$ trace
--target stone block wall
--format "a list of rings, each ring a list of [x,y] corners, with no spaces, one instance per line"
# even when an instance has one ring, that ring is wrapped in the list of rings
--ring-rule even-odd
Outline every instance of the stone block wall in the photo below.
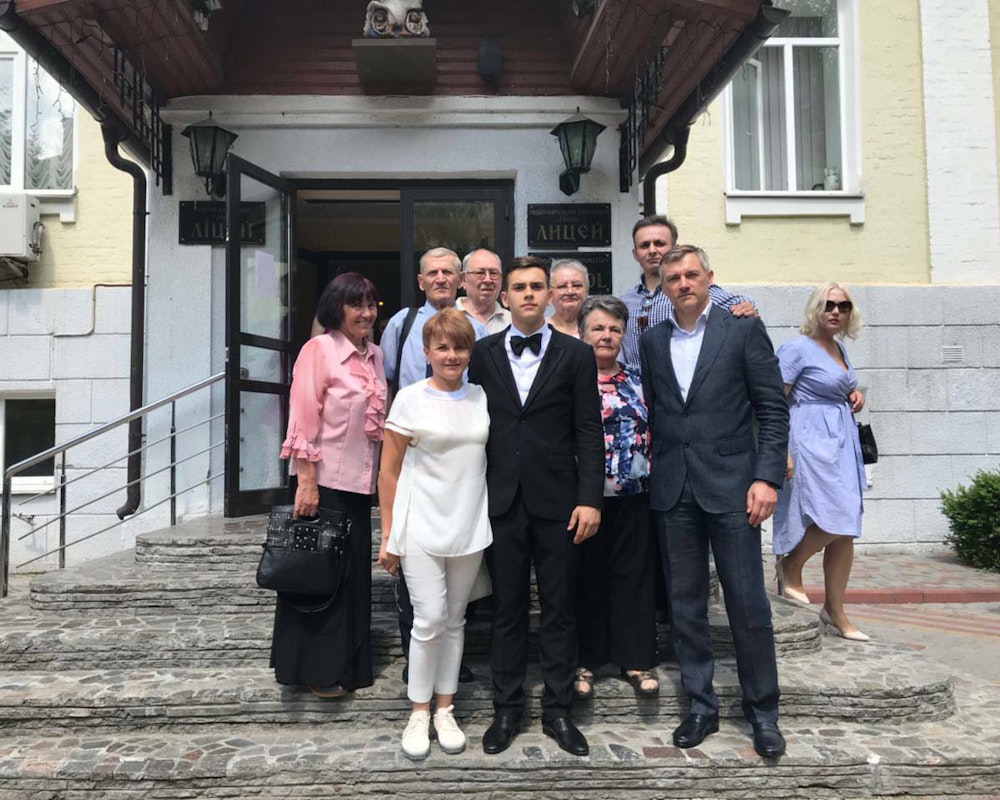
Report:
[[[130,287],[97,287],[73,289],[0,289],[0,398],[55,398],[55,442],[65,442],[129,411]],[[105,494],[109,495],[71,514],[67,526],[67,542],[116,523],[115,509],[124,502],[125,460],[84,479],[86,472],[127,454],[125,427],[85,443],[67,452],[67,480],[81,479],[67,486],[67,510]],[[44,553],[59,544],[58,527],[55,523],[21,541],[17,538],[48,520],[59,510],[56,492],[33,499],[28,495],[13,495],[11,564],[15,566]],[[67,551],[68,565],[129,547],[134,540],[133,522],[98,536]],[[57,564],[55,555],[34,563],[29,569],[38,569]]]

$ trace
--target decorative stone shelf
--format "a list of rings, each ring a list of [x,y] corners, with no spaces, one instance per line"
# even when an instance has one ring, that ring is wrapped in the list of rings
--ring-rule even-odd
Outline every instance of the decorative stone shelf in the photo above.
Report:
[[[384,39],[360,38],[352,40],[359,79],[366,94],[395,94],[428,95],[433,93],[436,83],[436,38],[412,38]]]

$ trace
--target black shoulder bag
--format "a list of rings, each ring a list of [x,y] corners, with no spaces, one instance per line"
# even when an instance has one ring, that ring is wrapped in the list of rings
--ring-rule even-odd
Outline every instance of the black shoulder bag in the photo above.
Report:
[[[350,569],[350,556],[351,520],[343,511],[321,508],[314,519],[293,518],[293,506],[273,506],[269,516],[266,540],[256,576],[258,586],[284,594],[317,597],[318,606],[288,603],[299,612],[313,613],[325,610],[334,604],[347,580]]]

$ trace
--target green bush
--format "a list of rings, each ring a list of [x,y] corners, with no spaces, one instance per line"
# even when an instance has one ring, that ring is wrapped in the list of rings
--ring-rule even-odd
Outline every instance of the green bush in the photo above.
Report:
[[[942,511],[949,520],[950,532],[945,541],[961,559],[976,567],[1000,572],[1000,471],[979,471],[968,487],[960,485],[954,492],[946,491],[942,493]]]

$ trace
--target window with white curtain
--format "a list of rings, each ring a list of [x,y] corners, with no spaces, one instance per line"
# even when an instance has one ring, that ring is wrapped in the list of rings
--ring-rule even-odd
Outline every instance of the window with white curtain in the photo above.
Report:
[[[814,198],[832,201],[860,195],[857,152],[857,102],[854,78],[855,43],[854,0],[784,0],[780,5],[792,12],[732,81],[725,98],[728,138],[726,153],[728,197]],[[741,206],[747,213],[786,210],[794,206],[781,204],[768,206]],[[829,203],[815,213],[829,213]]]
[[[28,57],[6,34],[0,33],[0,189],[24,190],[41,196],[71,192],[73,185],[75,103],[70,95],[33,60]]]

